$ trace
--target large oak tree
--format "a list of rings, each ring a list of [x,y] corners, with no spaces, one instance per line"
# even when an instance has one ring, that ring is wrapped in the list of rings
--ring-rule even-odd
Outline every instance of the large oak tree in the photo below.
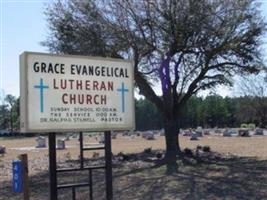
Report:
[[[46,13],[50,30],[50,34],[44,43],[52,52],[68,54],[94,55],[107,57],[130,58],[134,60],[135,81],[140,93],[155,105],[161,113],[164,120],[164,125],[166,141],[166,149],[165,160],[168,164],[168,169],[172,169],[180,152],[178,137],[179,129],[179,121],[181,109],[191,96],[202,90],[208,89],[219,84],[231,85],[231,77],[236,74],[256,73],[263,67],[261,56],[260,45],[265,26],[259,10],[259,5],[253,0],[142,0],[135,1],[127,0],[108,0],[92,1],[75,0],[63,1],[57,0],[48,6]],[[162,95],[156,95],[155,87],[158,83],[161,87]]]

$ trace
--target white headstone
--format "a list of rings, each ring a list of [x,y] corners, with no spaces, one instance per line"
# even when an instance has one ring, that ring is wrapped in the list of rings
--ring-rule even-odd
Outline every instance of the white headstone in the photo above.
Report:
[[[101,144],[105,144],[105,140],[104,136],[101,136],[99,140],[100,145]]]
[[[257,128],[255,131],[255,135],[264,135],[264,133],[263,129]]]
[[[61,150],[65,149],[65,140],[61,139],[58,139],[57,142],[57,147],[60,151]]]
[[[0,154],[2,154],[6,153],[6,147],[4,146],[0,146]]]
[[[198,140],[198,135],[195,133],[193,133],[190,139],[191,140]]]
[[[68,134],[65,138],[65,141],[69,141],[70,140],[70,136]]]
[[[155,139],[154,134],[152,131],[148,131],[144,133],[143,132],[143,137],[148,140],[154,140]]]
[[[39,136],[36,138],[37,144],[36,148],[45,148],[46,146],[46,138],[41,136]]]

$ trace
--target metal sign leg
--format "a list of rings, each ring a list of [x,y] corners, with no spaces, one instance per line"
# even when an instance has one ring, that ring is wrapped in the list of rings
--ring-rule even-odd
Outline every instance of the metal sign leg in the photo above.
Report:
[[[109,131],[107,131],[103,134],[105,134],[105,153],[106,171],[105,173],[106,177],[106,194],[107,200],[112,200],[113,198],[113,192],[112,175],[112,159],[111,142],[111,132]]]
[[[89,172],[89,183],[83,184],[85,183],[78,185],[80,184],[66,185],[62,185],[58,186],[57,183],[57,172],[72,171],[76,171],[85,169],[84,164],[84,160],[83,151],[86,150],[93,150],[94,148],[90,149],[86,148],[83,147],[83,136],[81,132],[80,135],[80,151],[81,155],[80,164],[80,169],[62,169],[58,170],[57,168],[56,159],[56,133],[49,133],[49,169],[50,191],[50,200],[57,200],[57,190],[61,188],[67,188],[72,187],[72,199],[75,200],[76,196],[76,193],[75,188],[81,186],[90,186],[90,193],[89,195],[90,199],[93,199],[92,169],[94,168],[88,168]],[[111,131],[107,131],[103,134],[105,134],[105,147],[100,149],[105,149],[105,166],[100,166],[96,168],[105,168],[106,186],[106,199],[109,200],[113,200],[113,196],[112,165],[112,161],[111,138]]]
[[[50,189],[50,200],[57,200],[57,174],[56,169],[57,171],[56,162],[56,133],[49,133],[49,171]]]

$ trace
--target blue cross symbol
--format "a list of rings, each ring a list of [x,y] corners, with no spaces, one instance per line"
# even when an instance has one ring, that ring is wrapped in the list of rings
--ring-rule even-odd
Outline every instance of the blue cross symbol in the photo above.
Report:
[[[40,112],[43,113],[44,109],[44,97],[43,92],[44,94],[44,89],[48,89],[49,87],[43,84],[43,80],[41,77],[40,81],[40,85],[35,85],[34,88],[40,89]]]
[[[124,114],[125,110],[125,92],[126,92],[130,91],[124,87],[124,82],[122,82],[121,87],[122,88],[118,88],[117,91],[120,92],[121,92],[122,104],[122,111]]]

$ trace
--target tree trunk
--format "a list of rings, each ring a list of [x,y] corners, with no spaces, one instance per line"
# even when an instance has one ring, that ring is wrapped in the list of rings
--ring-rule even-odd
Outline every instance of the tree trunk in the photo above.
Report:
[[[169,120],[171,121],[165,120],[164,125],[165,134],[166,148],[165,158],[164,158],[167,165],[167,173],[177,172],[177,156],[179,155],[180,151],[178,136],[179,131],[178,124],[175,120]]]

